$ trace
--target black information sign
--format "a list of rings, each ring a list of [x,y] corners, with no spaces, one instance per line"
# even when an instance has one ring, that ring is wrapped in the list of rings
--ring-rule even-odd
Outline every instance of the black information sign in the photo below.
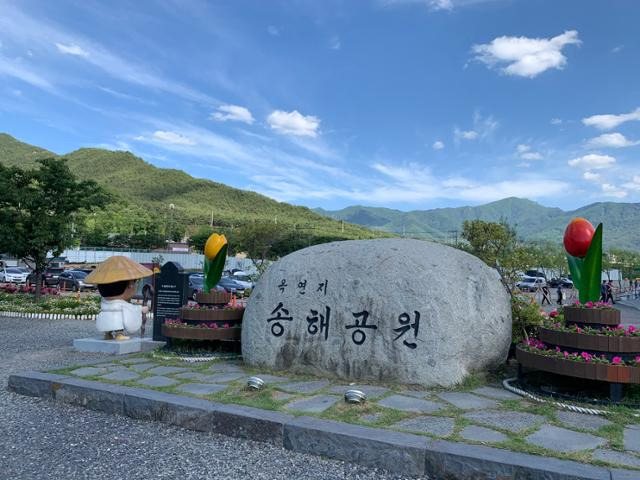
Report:
[[[155,283],[156,287],[155,294],[153,327],[153,340],[160,340],[165,341],[166,339],[161,333],[161,325],[164,324],[165,320],[179,318],[180,314],[180,307],[186,303],[188,290],[187,285],[188,278],[180,264],[173,262],[168,262],[160,268],[162,269],[156,279]]]

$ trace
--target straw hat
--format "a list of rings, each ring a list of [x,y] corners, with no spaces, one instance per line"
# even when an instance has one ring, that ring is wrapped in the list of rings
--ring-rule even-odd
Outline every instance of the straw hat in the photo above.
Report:
[[[105,284],[128,280],[134,280],[153,275],[153,272],[149,269],[127,257],[121,256],[112,256],[102,263],[92,272],[86,278],[84,282],[94,284]]]

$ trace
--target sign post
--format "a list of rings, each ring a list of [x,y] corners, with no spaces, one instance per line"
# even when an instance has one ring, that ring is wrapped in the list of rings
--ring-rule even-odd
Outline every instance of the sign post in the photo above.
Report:
[[[187,285],[188,277],[185,273],[181,265],[175,262],[167,262],[161,269],[159,274],[156,279],[156,287],[155,294],[153,327],[153,340],[165,341],[168,339],[161,334],[161,327],[167,319],[174,319],[180,317],[180,308],[186,303],[188,291]]]

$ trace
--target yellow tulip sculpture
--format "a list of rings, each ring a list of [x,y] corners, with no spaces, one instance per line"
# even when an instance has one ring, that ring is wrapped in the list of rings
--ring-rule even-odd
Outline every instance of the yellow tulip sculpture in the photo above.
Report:
[[[227,241],[224,235],[212,234],[207,240],[204,249],[205,260],[204,265],[204,292],[208,294],[220,280],[226,259],[228,246]]]

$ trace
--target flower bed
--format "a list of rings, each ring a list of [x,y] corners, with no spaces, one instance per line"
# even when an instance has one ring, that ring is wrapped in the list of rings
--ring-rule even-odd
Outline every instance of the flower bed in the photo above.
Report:
[[[46,295],[39,303],[35,303],[32,296],[28,294],[12,293],[14,294],[0,293],[0,312],[4,312],[16,316],[26,316],[39,315],[46,316],[53,315],[71,318],[80,317],[86,317],[91,318],[100,312],[100,296],[94,296],[78,298],[74,297],[63,297]]]
[[[542,327],[539,330],[538,336],[541,341],[548,344],[557,345],[580,350],[593,350],[603,352],[612,352],[625,354],[640,353],[640,332],[631,326],[627,329],[620,326],[614,329],[604,329],[600,330],[589,328],[582,328],[574,326],[570,326],[564,327],[558,324],[552,326]]]
[[[239,341],[241,337],[241,327],[224,327],[194,326],[178,323],[166,323],[161,326],[162,335],[171,338],[195,340],[216,340]]]
[[[584,305],[578,304],[571,306],[565,306],[563,310],[565,322],[569,323],[588,324],[611,326],[616,326],[620,324],[620,311],[611,307],[609,304],[599,302],[597,303],[588,302]]]
[[[244,312],[244,307],[234,307],[219,309],[197,308],[181,307],[180,315],[183,320],[200,321],[213,321],[236,320],[241,320]]]
[[[597,380],[615,383],[640,383],[640,369],[638,365],[639,359],[630,363],[624,363],[619,356],[610,361],[598,357],[592,356],[587,352],[569,354],[565,352],[552,350],[528,349],[524,345],[519,345],[516,350],[516,359],[525,367],[557,374],[593,380]]]
[[[209,293],[200,292],[196,294],[195,300],[199,304],[212,305],[210,304],[221,305],[228,304],[231,300],[231,294],[224,292],[213,291]]]

